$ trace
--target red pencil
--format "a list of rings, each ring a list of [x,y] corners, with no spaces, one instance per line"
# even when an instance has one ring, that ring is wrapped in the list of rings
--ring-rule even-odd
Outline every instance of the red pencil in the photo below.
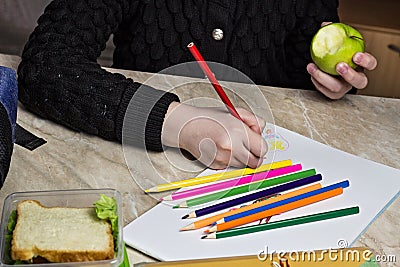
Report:
[[[221,99],[227,107],[230,113],[238,119],[243,121],[231,102],[221,86],[213,74],[202,56],[197,48],[193,42],[191,42],[187,47],[192,54],[195,59],[213,86]]]

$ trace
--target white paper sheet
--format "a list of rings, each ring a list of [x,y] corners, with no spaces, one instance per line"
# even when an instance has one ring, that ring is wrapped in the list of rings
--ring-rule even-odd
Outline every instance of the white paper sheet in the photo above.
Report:
[[[206,228],[192,231],[179,232],[180,228],[196,220],[182,220],[181,217],[195,209],[172,209],[170,205],[159,204],[129,224],[124,229],[124,239],[126,244],[160,260],[167,261],[246,255],[255,255],[262,251],[269,253],[283,251],[324,249],[342,247],[345,243],[350,247],[366,229],[370,223],[400,195],[400,170],[357,157],[330,147],[285,129],[277,126],[274,144],[268,145],[276,145],[275,161],[291,159],[293,164],[301,163],[304,169],[315,168],[323,177],[322,184],[327,185],[348,179],[351,187],[345,189],[343,195],[272,217],[271,221],[354,206],[360,206],[360,214],[340,218],[261,232],[229,238],[214,240],[199,239]],[[206,170],[202,175],[211,174],[212,170]],[[273,141],[266,136],[267,141]]]

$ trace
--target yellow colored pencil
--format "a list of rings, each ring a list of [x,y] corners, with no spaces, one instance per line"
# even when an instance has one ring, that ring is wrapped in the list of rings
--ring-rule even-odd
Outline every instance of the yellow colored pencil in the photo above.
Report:
[[[146,193],[157,192],[161,192],[175,189],[179,188],[192,186],[201,184],[206,183],[242,176],[274,169],[286,167],[292,165],[292,160],[284,160],[281,161],[264,164],[259,167],[254,169],[250,168],[246,168],[230,171],[223,172],[215,174],[205,176],[197,177],[179,181],[162,184],[156,186],[149,189],[145,190]]]

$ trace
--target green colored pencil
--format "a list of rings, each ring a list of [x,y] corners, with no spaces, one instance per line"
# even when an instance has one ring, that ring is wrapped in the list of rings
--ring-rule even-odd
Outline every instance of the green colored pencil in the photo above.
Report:
[[[183,208],[190,207],[229,197],[268,187],[277,185],[305,178],[316,174],[316,169],[310,169],[308,170],[302,171],[282,176],[272,179],[267,179],[260,181],[254,182],[246,185],[240,186],[225,190],[221,191],[190,199],[183,202],[173,208]]]
[[[356,207],[347,208],[325,212],[309,215],[287,219],[279,221],[271,222],[264,224],[235,228],[218,232],[216,232],[200,237],[203,239],[217,239],[247,234],[263,231],[280,228],[296,225],[319,221],[331,219],[346,216],[355,214],[359,213],[359,206],[354,206]]]

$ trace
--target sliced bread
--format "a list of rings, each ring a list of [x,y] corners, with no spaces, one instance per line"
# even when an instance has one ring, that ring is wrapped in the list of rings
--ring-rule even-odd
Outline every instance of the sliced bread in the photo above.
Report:
[[[14,260],[20,260],[29,261],[38,256],[42,257],[51,262],[73,262],[84,261],[105,260],[114,258],[114,244],[110,222],[98,219],[93,208],[44,207],[39,202],[32,200],[26,200],[18,204],[17,209],[17,221],[13,236],[12,242],[11,255]]]

